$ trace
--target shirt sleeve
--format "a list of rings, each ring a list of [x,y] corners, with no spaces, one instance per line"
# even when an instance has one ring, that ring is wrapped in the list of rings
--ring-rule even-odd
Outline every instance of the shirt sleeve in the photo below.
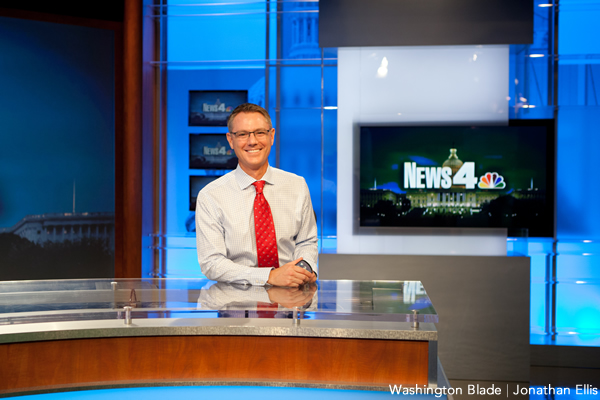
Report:
[[[198,259],[202,272],[208,279],[224,282],[266,286],[271,269],[250,267],[238,264],[228,259],[226,246],[222,212],[210,196],[200,192],[197,197],[196,212],[196,240]]]
[[[302,186],[303,204],[301,212],[301,216],[302,222],[300,230],[296,238],[296,242],[293,259],[297,259],[301,257],[308,262],[316,273],[318,273],[318,243],[317,228],[315,214],[312,204],[308,187],[304,179],[302,179]]]

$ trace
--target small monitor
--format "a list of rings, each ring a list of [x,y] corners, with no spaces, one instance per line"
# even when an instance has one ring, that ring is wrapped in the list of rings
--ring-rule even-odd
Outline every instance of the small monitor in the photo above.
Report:
[[[208,184],[213,181],[219,178],[221,176],[189,176],[189,197],[190,201],[189,206],[189,211],[195,211],[196,204],[197,198],[198,193]]]
[[[227,140],[226,134],[189,134],[189,169],[233,169],[237,168],[238,160],[234,152],[231,148]]]
[[[239,105],[247,102],[248,94],[248,90],[224,91],[198,91],[189,91],[189,126],[227,126],[227,119],[231,112]]]

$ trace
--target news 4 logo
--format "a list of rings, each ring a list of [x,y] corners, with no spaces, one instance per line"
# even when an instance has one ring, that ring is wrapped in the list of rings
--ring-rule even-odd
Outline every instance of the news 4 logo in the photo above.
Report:
[[[503,189],[507,186],[502,176],[496,172],[487,172],[479,178],[475,175],[475,162],[464,162],[458,171],[453,175],[451,167],[419,167],[416,163],[406,162],[404,165],[404,189],[448,189],[453,186],[463,186],[467,189],[475,189],[476,185],[481,189]]]
[[[233,106],[226,106],[225,103],[221,103],[218,99],[217,102],[214,104],[203,103],[202,107],[202,111],[205,112],[231,112],[233,108],[231,107]]]
[[[209,156],[212,155],[231,155],[233,150],[229,149],[229,150],[224,146],[220,146],[222,145],[218,144],[214,147],[204,146],[203,149],[203,155]]]

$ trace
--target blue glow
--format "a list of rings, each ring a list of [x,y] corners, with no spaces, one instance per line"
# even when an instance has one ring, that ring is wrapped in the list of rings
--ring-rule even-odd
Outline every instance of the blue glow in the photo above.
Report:
[[[559,335],[554,342],[540,341],[539,335],[547,335],[545,323],[546,309],[546,291],[551,289],[551,283],[547,281],[546,272],[549,267],[547,263],[552,262],[550,256],[552,252],[552,241],[548,239],[529,238],[529,254],[531,262],[531,283],[530,328],[532,335],[531,344],[549,344],[579,346],[596,346],[600,345],[600,271],[600,255],[599,251],[600,243],[592,240],[585,241],[579,240],[559,240],[557,246],[558,255],[556,260],[557,264],[556,328]]]
[[[168,17],[167,56],[168,61],[202,61],[225,60],[264,60],[265,56],[266,20],[266,2],[256,1],[250,2],[230,1],[223,5],[211,0],[178,0],[169,2],[168,14],[172,17]],[[194,4],[196,6],[174,6],[174,5]],[[202,65],[194,66],[194,69],[202,68]],[[183,15],[203,15],[192,17]]]
[[[598,1],[564,0],[560,0],[560,13],[558,34],[559,54],[574,54],[578,55],[589,54],[600,54],[600,43],[597,39],[600,35],[600,25],[597,23],[600,17],[600,9],[596,6]]]
[[[528,387],[534,391],[529,393],[529,400],[544,400],[548,399],[563,400],[588,400],[597,399],[597,395],[595,395],[590,391],[590,387],[585,387],[581,384],[579,388],[570,387],[570,388],[551,385],[545,386],[532,386]],[[546,390],[547,394],[544,394],[544,389]],[[554,391],[550,390],[551,387]]]
[[[399,187],[397,182],[388,182],[381,185],[378,185],[377,189],[380,189],[389,190],[395,193],[401,194],[402,193],[406,193],[406,192],[401,190]]]
[[[409,159],[414,162],[421,166],[434,166],[438,165],[438,163],[428,158],[420,156],[410,156]]]
[[[566,333],[571,332],[589,334],[600,334],[600,310],[598,306],[600,303],[600,285],[586,285],[559,283],[557,287],[557,309],[556,319],[557,331],[560,333]]]
[[[600,238],[600,208],[596,201],[600,196],[600,185],[590,184],[597,165],[598,148],[600,150],[600,137],[597,133],[597,128],[600,124],[600,107],[561,107],[558,113],[558,150],[557,173],[557,235],[559,239],[595,239]]]
[[[162,400],[170,398],[195,400],[200,398],[229,400],[227,399],[263,400],[269,398],[284,398],[288,400],[303,400],[307,398],[315,398],[333,400],[349,400],[380,399],[389,398],[389,391],[380,391],[337,390],[325,389],[290,388],[256,387],[202,386],[184,387],[152,387],[79,391],[21,396],[20,399],[28,400],[98,400],[110,398],[112,400],[129,400],[137,398],[147,400]],[[423,396],[434,398],[434,396]]]

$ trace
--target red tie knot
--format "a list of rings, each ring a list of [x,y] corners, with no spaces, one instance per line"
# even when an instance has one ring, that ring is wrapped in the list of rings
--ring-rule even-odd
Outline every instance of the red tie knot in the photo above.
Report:
[[[262,180],[260,181],[256,181],[252,184],[255,186],[256,190],[256,194],[261,194],[263,191],[264,186],[266,182]]]

